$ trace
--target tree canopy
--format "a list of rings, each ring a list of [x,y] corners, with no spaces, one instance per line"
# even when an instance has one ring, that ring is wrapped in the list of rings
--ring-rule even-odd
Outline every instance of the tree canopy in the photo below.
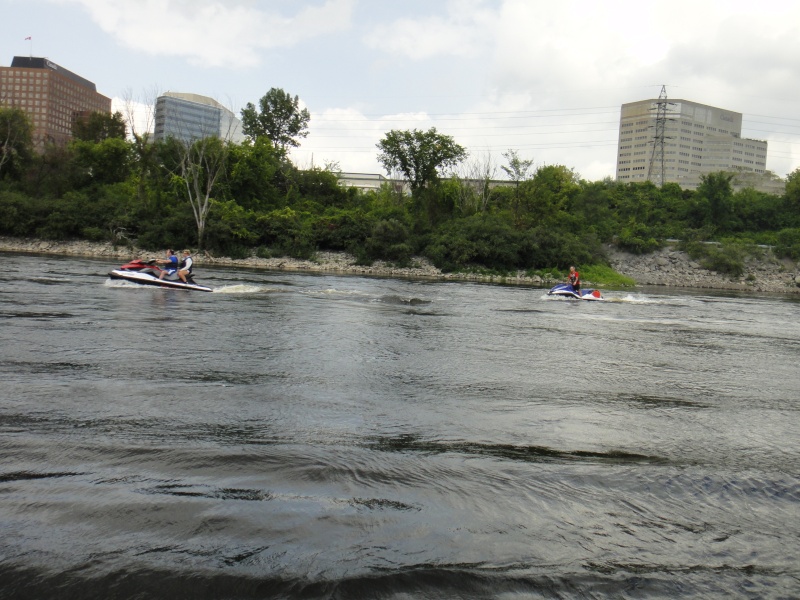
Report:
[[[122,114],[118,111],[112,114],[106,114],[95,110],[85,117],[77,119],[73,125],[73,137],[82,141],[100,142],[106,139],[126,139],[126,125]]]
[[[0,177],[8,173],[19,175],[25,162],[31,157],[32,147],[32,135],[33,127],[25,112],[17,108],[0,108]]]
[[[265,137],[271,140],[274,146],[283,151],[288,147],[296,147],[300,145],[299,138],[305,138],[308,134],[308,124],[310,120],[310,114],[307,109],[299,107],[299,98],[297,94],[293,97],[282,89],[278,88],[272,88],[260,99],[258,109],[250,102],[241,112],[243,133],[254,140],[260,137]]]
[[[452,137],[438,133],[435,127],[426,131],[416,130],[390,130],[377,145],[380,151],[378,159],[388,173],[400,172],[409,183],[413,194],[418,191],[437,181],[442,170],[456,165],[468,156],[466,149],[456,143]]]

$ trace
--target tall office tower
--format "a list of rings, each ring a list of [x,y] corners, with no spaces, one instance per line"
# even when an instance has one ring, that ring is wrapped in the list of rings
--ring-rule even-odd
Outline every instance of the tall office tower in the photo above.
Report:
[[[658,185],[669,182],[678,183],[683,189],[695,189],[701,182],[701,176],[713,172],[750,172],[763,175],[766,171],[767,141],[741,138],[742,114],[685,100],[668,100],[663,92],[661,98],[624,104],[621,108],[616,176],[619,182],[641,182],[649,180]],[[660,160],[657,165],[651,164],[655,156]]]
[[[45,58],[15,56],[10,67],[0,67],[0,106],[18,108],[27,113],[33,123],[33,140],[36,148],[41,151],[46,143],[62,144],[72,138],[72,128],[75,121],[93,112],[111,113],[111,99],[98,93],[95,84]]]
[[[168,92],[156,99],[154,139],[158,141],[172,137],[185,142],[212,136],[239,142],[244,138],[241,128],[241,123],[232,112],[211,98],[195,94],[187,93]]]

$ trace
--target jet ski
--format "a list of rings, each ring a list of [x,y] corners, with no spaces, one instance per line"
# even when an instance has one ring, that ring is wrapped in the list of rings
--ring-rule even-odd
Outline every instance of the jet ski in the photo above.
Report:
[[[582,300],[603,300],[602,293],[598,290],[588,289],[582,289],[579,293],[575,291],[572,285],[566,283],[562,283],[555,286],[549,290],[548,295],[553,296],[560,296]]]
[[[174,273],[162,279],[158,278],[163,270],[158,267],[154,260],[145,261],[136,259],[108,273],[110,279],[123,280],[138,284],[177,289],[183,289],[195,291],[213,292],[212,288],[200,285],[195,282],[191,273],[187,277],[187,283],[185,283]]]

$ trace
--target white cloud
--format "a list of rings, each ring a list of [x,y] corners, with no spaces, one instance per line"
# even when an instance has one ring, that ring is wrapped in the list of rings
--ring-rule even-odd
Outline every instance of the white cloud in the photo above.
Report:
[[[387,115],[377,118],[368,117],[360,110],[352,107],[325,110],[318,112],[312,112],[309,127],[309,135],[302,143],[301,147],[291,150],[292,160],[301,167],[324,166],[324,161],[334,161],[340,164],[343,171],[375,173],[383,172],[377,161],[378,151],[376,145],[390,129],[428,129],[431,125],[430,117],[424,113],[411,113]]]
[[[257,3],[242,0],[223,2],[218,0],[84,0],[57,0],[63,3],[76,3],[81,5],[101,28],[124,45],[151,55],[185,57],[191,64],[240,68],[250,67],[258,64],[260,51],[271,48],[292,46],[308,39],[344,30],[349,27],[355,0],[327,0],[320,4],[307,6],[289,16],[261,9]]]
[[[446,7],[445,16],[433,15],[417,18],[404,18],[388,23],[380,24],[364,36],[364,42],[368,47],[394,55],[419,60],[442,56],[474,57],[485,52],[492,42],[491,35],[493,29],[490,24],[495,14],[480,0],[451,0]]]

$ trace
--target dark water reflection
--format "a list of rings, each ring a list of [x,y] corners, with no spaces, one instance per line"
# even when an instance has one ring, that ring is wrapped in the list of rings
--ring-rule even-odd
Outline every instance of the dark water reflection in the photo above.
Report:
[[[104,273],[114,265],[85,260],[6,255],[0,281],[0,598],[574,598],[733,597],[788,598],[800,596],[800,499],[798,411],[799,303],[788,298],[717,294],[607,291],[604,304],[547,299],[539,289],[201,268],[200,279],[218,291],[209,295],[109,284]]]

